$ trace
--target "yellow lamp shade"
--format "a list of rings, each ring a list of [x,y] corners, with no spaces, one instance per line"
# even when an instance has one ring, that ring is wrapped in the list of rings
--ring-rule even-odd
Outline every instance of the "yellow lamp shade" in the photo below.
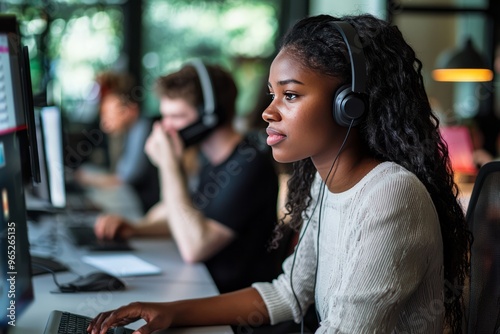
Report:
[[[488,69],[466,68],[455,68],[451,69],[436,69],[432,72],[432,76],[434,80],[438,81],[447,82],[485,82],[493,80],[493,72]]]
[[[447,53],[440,57],[437,68],[432,73],[433,79],[437,81],[454,82],[483,82],[493,80],[493,71],[487,67],[481,55],[477,52],[472,43],[472,39],[468,38],[463,48],[457,51],[451,53]]]

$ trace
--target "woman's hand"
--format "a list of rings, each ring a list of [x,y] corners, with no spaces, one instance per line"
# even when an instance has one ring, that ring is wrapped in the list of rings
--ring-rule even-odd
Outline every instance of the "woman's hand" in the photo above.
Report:
[[[131,237],[135,234],[135,228],[122,217],[117,215],[99,215],[94,226],[94,232],[96,236],[100,239],[127,239]]]
[[[149,334],[159,330],[166,329],[171,325],[173,317],[172,308],[168,307],[171,303],[151,303],[135,302],[119,308],[113,311],[109,311],[101,313],[94,318],[88,326],[87,331],[93,334],[105,334],[110,327],[123,326],[141,319],[145,320],[146,324],[135,331],[134,333]]]

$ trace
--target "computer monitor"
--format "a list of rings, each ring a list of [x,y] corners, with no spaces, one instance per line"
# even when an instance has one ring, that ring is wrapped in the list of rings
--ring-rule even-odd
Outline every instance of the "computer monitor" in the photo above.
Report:
[[[65,182],[65,173],[63,158],[63,144],[62,121],[61,112],[59,108],[55,106],[49,106],[41,109],[40,116],[43,139],[43,144],[45,156],[45,164],[47,168],[49,191],[50,200],[52,205],[57,208],[64,208],[66,205]]]
[[[29,78],[22,69],[23,55],[19,37],[17,22],[13,15],[0,15],[0,193],[1,199],[0,226],[0,332],[6,333],[11,326],[15,326],[17,321],[24,311],[34,298],[31,277],[31,263],[29,247],[24,189],[25,179],[23,179],[23,153],[30,150],[25,139],[27,135],[27,109],[31,103],[25,100],[30,98],[26,91],[25,83],[31,85]],[[30,171],[35,174],[38,172],[31,167]],[[37,152],[32,146],[31,152]]]
[[[28,213],[31,213],[41,211],[52,211],[52,207],[49,190],[49,185],[45,155],[44,144],[40,116],[41,108],[37,107],[35,109],[35,129],[37,140],[37,150],[39,158],[40,178],[40,183],[36,184],[30,183],[25,186],[25,196]]]
[[[15,108],[16,113],[8,120],[5,113],[0,118],[0,127],[16,122],[24,126],[18,129],[19,133],[19,140],[22,147],[21,153],[22,163],[21,167],[24,182],[40,183],[39,158],[38,160],[34,118],[34,108],[32,87],[30,70],[28,48],[20,43],[20,35],[18,29],[17,21],[14,15],[8,14],[0,14],[0,32],[4,37],[4,46],[1,51],[4,57],[3,66],[3,78],[5,81],[1,84],[6,90],[0,97],[0,108],[5,110],[7,103],[11,103]]]
[[[24,205],[23,182],[21,171],[21,161],[18,142],[19,140],[17,131],[8,132],[2,131],[0,139],[2,165],[0,169],[0,188],[2,204],[2,210],[0,216],[0,293],[0,332],[6,333],[9,327],[15,326],[17,320],[33,299],[33,291],[31,279],[31,269],[25,203]]]
[[[63,161],[63,143],[62,118],[60,108],[53,106],[39,107],[35,109],[35,127],[36,131],[40,170],[40,183],[32,186],[28,185],[27,200],[28,210],[34,210],[46,208],[50,210],[64,209],[66,205],[65,176],[65,169]],[[28,195],[34,195],[34,198]]]

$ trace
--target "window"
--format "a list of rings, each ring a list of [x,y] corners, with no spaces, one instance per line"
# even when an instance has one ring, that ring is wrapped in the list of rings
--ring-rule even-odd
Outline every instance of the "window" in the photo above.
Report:
[[[144,0],[142,4],[142,46],[135,49],[142,54],[134,58],[125,54],[134,48],[124,49],[126,38],[126,16],[123,11],[128,0],[68,0],[38,1],[9,0],[0,2],[0,11],[17,14],[24,45],[29,47],[34,94],[47,92],[48,101],[60,105],[69,118],[78,121],[90,120],[97,115],[93,80],[97,72],[108,68],[127,69],[130,59],[140,59],[141,80],[147,93],[146,107],[151,114],[157,112],[156,102],[150,88],[155,78],[177,68],[189,58],[198,57],[223,64],[233,71],[240,90],[239,109],[240,114],[248,113],[254,105],[263,78],[267,78],[268,60],[273,54],[278,27],[278,0],[233,1],[209,0],[200,1],[186,0]]]

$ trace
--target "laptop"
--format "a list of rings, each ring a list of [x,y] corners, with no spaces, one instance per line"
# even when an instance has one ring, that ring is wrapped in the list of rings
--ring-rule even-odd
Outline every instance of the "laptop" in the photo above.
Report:
[[[64,232],[74,245],[93,251],[124,251],[133,250],[133,248],[128,241],[123,239],[115,240],[105,240],[97,238],[94,232],[94,225],[99,214],[92,212],[68,212],[63,215],[59,215],[58,220],[64,224]]]
[[[128,251],[133,249],[127,240],[106,240],[100,239],[96,237],[92,226],[80,225],[68,225],[67,229],[74,243],[78,246],[83,247],[89,250],[94,251]]]
[[[87,334],[86,330],[92,318],[77,314],[58,310],[53,310],[50,315],[45,328],[43,334]],[[131,334],[135,331],[128,328],[122,327],[117,327],[108,329],[107,334]]]

